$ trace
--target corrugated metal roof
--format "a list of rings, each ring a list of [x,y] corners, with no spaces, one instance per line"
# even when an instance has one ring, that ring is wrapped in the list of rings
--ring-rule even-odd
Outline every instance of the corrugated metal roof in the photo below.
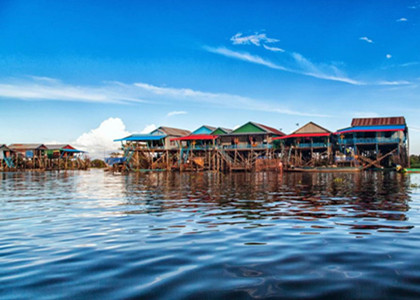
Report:
[[[404,117],[400,116],[401,117],[388,117],[368,118],[353,118],[351,125],[352,127],[357,126],[368,126],[389,125],[406,125],[406,122]]]
[[[8,146],[8,147],[13,150],[32,150],[43,149],[47,149],[47,147],[43,144],[12,144]]]
[[[232,132],[234,130],[222,127],[218,127],[214,130],[213,130],[211,134],[212,134],[218,130],[220,130],[224,132],[226,133],[224,134],[228,134]]]
[[[212,126],[206,125],[202,125],[191,133],[191,135],[205,134],[209,134],[217,128]]]
[[[350,127],[338,130],[335,134],[339,134],[355,132],[375,132],[396,131],[403,131],[407,128],[406,127],[405,125],[384,125],[380,126],[360,126]]]
[[[292,133],[292,135],[297,134],[303,134],[322,133],[330,133],[332,132],[323,127],[313,122],[309,122]]]
[[[270,132],[274,134],[284,136],[285,134],[279,130],[276,129],[272,127],[269,127],[269,126],[257,123],[255,123],[251,122],[255,125],[261,128],[266,131]]]
[[[76,150],[77,149],[68,144],[45,144],[45,145],[49,150],[53,150],[68,149],[72,149]]]
[[[189,135],[191,132],[188,130],[181,129],[169,127],[164,126],[160,126],[160,127],[153,131],[152,132],[159,130],[165,133],[166,135],[171,136],[182,136]]]
[[[219,128],[224,131],[228,133],[232,132],[232,129],[222,127],[219,127],[215,129],[219,129]]]

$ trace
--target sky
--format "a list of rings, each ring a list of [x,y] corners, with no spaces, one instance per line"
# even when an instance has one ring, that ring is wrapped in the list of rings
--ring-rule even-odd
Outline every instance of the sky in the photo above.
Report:
[[[409,128],[411,153],[420,155],[420,0],[380,1],[300,1],[41,1],[0,0],[0,128],[0,143],[50,142],[73,143],[95,155],[112,151],[118,145],[111,141],[133,133],[149,132],[160,125],[194,130],[204,124],[232,128],[250,121],[262,123],[290,133],[311,120],[332,131],[349,126],[353,117],[405,116]]]

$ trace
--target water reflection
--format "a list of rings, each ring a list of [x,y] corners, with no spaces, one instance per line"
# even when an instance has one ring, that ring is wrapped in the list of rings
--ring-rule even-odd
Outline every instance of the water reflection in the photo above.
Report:
[[[410,209],[409,185],[405,176],[395,173],[365,172],[336,174],[290,173],[285,174],[269,173],[236,173],[230,174],[206,173],[162,173],[134,174],[125,178],[125,199],[133,210],[123,211],[128,214],[159,213],[164,215],[173,212],[195,214],[194,219],[196,223],[205,224],[209,227],[213,226],[241,224],[245,227],[266,226],[273,226],[285,220],[298,221],[292,228],[306,228],[319,229],[303,233],[318,233],[320,229],[329,229],[340,226],[355,230],[367,230],[405,232],[413,227],[407,220],[406,212]]]
[[[0,173],[0,203],[2,210],[0,217],[0,298],[64,298],[77,298],[150,299],[176,298],[185,299],[312,298],[362,298],[371,299],[420,296],[420,262],[417,258],[420,245],[419,188],[420,176],[373,172],[337,174],[269,173],[142,173],[118,176],[94,170],[90,172]]]

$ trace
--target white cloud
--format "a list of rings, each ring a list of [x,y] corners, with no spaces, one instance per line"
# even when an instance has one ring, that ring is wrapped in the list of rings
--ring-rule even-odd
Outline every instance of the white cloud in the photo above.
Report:
[[[101,123],[97,128],[93,129],[88,132],[84,133],[79,137],[71,144],[80,149],[88,152],[88,155],[92,158],[103,158],[111,153],[111,152],[118,151],[120,147],[120,143],[112,140],[125,137],[131,134],[126,130],[126,126],[120,118],[113,118],[111,117]]]
[[[204,47],[207,51],[218,54],[228,57],[237,59],[256,64],[262,65],[273,69],[304,75],[321,79],[336,81],[357,85],[361,85],[364,83],[343,76],[339,76],[335,74],[327,74],[321,71],[313,64],[308,60],[301,55],[297,53],[292,53],[292,56],[298,64],[299,69],[286,68],[286,67],[279,65],[255,55],[250,54],[245,52],[238,52],[222,47],[215,48],[209,47]],[[330,67],[335,73],[339,73],[338,69],[334,67]]]
[[[388,59],[392,58],[392,55],[390,54],[386,54],[386,58]]]
[[[256,33],[252,35],[246,36],[242,36],[242,33],[237,33],[230,39],[234,45],[248,44],[252,44],[256,46],[260,46],[262,42],[269,43],[274,43],[279,41],[279,40],[272,38],[268,38],[265,33]]]
[[[327,64],[316,65],[302,55],[298,53],[293,53],[291,54],[297,65],[300,70],[296,70],[293,72],[313,77],[320,79],[330,80],[335,81],[342,82],[354,85],[361,85],[365,84],[359,81],[354,80],[343,75],[341,71],[334,65],[325,65]]]
[[[287,71],[287,68],[284,67],[271,62],[262,58],[258,56],[254,55],[244,52],[238,52],[228,49],[224,47],[213,48],[211,47],[205,47],[206,50],[210,52],[237,59],[245,61],[256,64],[263,65],[270,68],[280,70]]]
[[[277,47],[272,47],[265,45],[262,46],[267,50],[275,52],[285,52],[285,50]]]
[[[157,129],[157,126],[154,124],[148,124],[150,125],[146,125],[144,129],[139,133],[143,134],[147,134],[150,133],[156,129]]]
[[[251,110],[269,112],[276,112],[281,114],[305,116],[320,117],[327,117],[327,115],[307,112],[303,112],[299,110],[295,110],[285,107],[280,107],[276,104],[270,103],[260,99],[255,99],[232,94],[220,93],[212,93],[182,88],[160,87],[144,83],[135,83],[134,85],[142,89],[147,92],[149,98],[158,98],[173,102],[182,100],[183,103],[190,102],[196,104],[210,104],[235,109]]]
[[[61,81],[59,80],[54,78],[42,76],[31,76],[31,75],[27,77],[31,78],[36,81],[43,81],[53,83],[58,83]]]
[[[169,117],[177,115],[183,115],[188,113],[185,111],[173,111],[171,112],[170,112],[166,115]]]
[[[408,21],[408,19],[403,17],[402,18],[395,20],[398,22],[404,22]]]
[[[132,91],[124,90],[120,86],[113,84],[108,84],[100,86],[81,86],[65,84],[58,80],[46,77],[31,76],[31,80],[0,80],[0,98],[4,98],[24,100],[61,101],[83,102],[104,103],[113,103],[124,104],[136,102],[146,102],[136,96]]]
[[[216,93],[204,92],[186,88],[177,88],[161,87],[146,83],[141,82],[132,84],[128,84],[120,82],[106,82],[102,85],[94,88],[87,86],[74,86],[62,83],[51,83],[46,81],[37,83],[19,80],[5,83],[0,79],[0,98],[7,98],[16,100],[35,101],[41,100],[58,101],[71,101],[103,103],[117,103],[121,104],[140,103],[146,102],[150,105],[180,104],[185,106],[189,103],[196,105],[214,105],[226,107],[233,109],[256,110],[272,112],[269,105],[262,110],[260,104],[265,102],[260,99],[254,99],[232,94]],[[305,113],[284,107],[277,107],[275,111],[285,114],[312,116],[322,116],[318,114]],[[247,57],[252,60],[253,56]]]
[[[393,86],[403,85],[407,85],[411,84],[411,82],[403,80],[399,80],[401,81],[380,81],[377,83],[378,85]]]
[[[360,40],[366,41],[368,43],[373,43],[373,41],[367,37],[360,37]]]

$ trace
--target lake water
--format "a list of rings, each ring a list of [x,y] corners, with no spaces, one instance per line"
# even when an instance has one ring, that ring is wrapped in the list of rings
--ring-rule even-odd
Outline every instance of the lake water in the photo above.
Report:
[[[0,299],[77,299],[84,298],[107,299],[228,299],[305,298],[387,299],[420,297],[420,174],[405,175],[393,173],[368,172],[357,174],[315,174],[237,173],[231,174],[203,173],[147,173],[116,176],[97,170],[88,172],[0,173]]]

